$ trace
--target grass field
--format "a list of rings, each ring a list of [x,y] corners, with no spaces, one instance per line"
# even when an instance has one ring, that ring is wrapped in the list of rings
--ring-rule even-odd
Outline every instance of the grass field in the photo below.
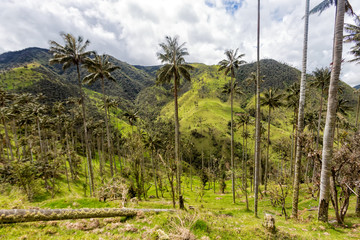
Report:
[[[236,204],[232,203],[231,183],[227,182],[226,194],[219,194],[217,183],[214,194],[213,184],[209,190],[206,186],[202,200],[198,178],[193,179],[193,191],[191,191],[189,178],[183,177],[186,212],[178,210],[174,213],[142,214],[132,218],[121,217],[117,218],[73,220],[27,223],[0,225],[0,239],[360,239],[360,228],[359,219],[354,216],[354,210],[355,198],[352,198],[348,214],[345,219],[346,227],[337,226],[334,222],[334,211],[330,210],[330,223],[323,223],[316,220],[317,212],[308,210],[317,206],[317,201],[313,200],[307,192],[307,188],[304,184],[301,189],[301,196],[299,205],[300,211],[299,219],[286,219],[281,213],[281,207],[272,207],[269,196],[260,197],[258,218],[254,217],[253,208],[253,198],[251,192],[249,198],[250,210],[246,210],[245,199],[241,193],[237,193]],[[121,207],[120,200],[100,202],[96,198],[84,197],[82,186],[72,183],[70,193],[64,180],[60,185],[60,192],[53,200],[47,194],[33,202],[28,202],[19,189],[3,186],[0,201],[0,208],[4,209],[19,208],[88,208]],[[152,198],[134,203],[129,202],[127,207],[142,208],[171,208],[172,204],[169,192],[165,192],[164,198]],[[268,233],[262,225],[265,212],[275,216],[277,231],[275,235]],[[286,207],[287,215],[291,214],[291,191],[286,201]],[[149,196],[154,196],[155,192],[153,188],[149,190]]]

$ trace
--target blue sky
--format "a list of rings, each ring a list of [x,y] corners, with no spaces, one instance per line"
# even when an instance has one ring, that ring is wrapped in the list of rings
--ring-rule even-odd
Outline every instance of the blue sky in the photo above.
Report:
[[[190,62],[200,62],[208,64],[215,64],[224,58],[224,50],[239,48],[240,53],[245,53],[245,61],[251,62],[256,60],[256,32],[257,0],[100,0],[49,0],[45,1],[29,0],[1,0],[0,23],[0,53],[19,50],[29,47],[38,47],[49,48],[48,41],[53,40],[61,42],[60,32],[69,32],[75,35],[80,35],[92,42],[89,48],[101,53],[107,53],[131,64],[146,65],[155,65],[160,63],[156,57],[156,53],[159,49],[159,43],[163,41],[166,35],[179,35],[180,41],[185,42],[190,54],[187,59]],[[261,0],[261,47],[260,52],[261,58],[272,58],[281,62],[285,62],[300,69],[302,57],[303,19],[305,4],[305,0]],[[331,62],[334,14],[334,8],[330,8],[319,16],[315,15],[310,17],[309,36],[308,71],[310,73],[317,68],[329,66]],[[360,84],[360,66],[345,62],[342,69],[341,78],[350,85]],[[351,44],[344,44],[344,57],[346,61],[352,58],[348,54]],[[351,1],[355,12],[360,13],[360,1]],[[311,0],[311,7],[316,5],[322,0]],[[347,16],[345,22],[353,22]]]

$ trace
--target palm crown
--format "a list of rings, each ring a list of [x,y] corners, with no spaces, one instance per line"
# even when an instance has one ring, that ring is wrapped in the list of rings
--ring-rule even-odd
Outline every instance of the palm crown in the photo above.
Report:
[[[89,73],[83,80],[84,83],[92,84],[94,82],[99,79],[107,79],[115,82],[116,81],[114,77],[110,74],[115,70],[121,68],[117,66],[115,66],[110,62],[109,61],[109,56],[105,55],[100,56],[96,55],[94,59],[87,58],[84,60],[84,64],[87,68]]]
[[[241,54],[237,55],[238,51],[238,49],[234,50],[227,50],[225,51],[226,59],[224,59],[218,63],[220,66],[218,70],[219,71],[223,71],[224,69],[224,74],[227,75],[230,73],[231,77],[235,78],[235,69],[236,69],[241,65],[246,63],[246,61],[240,59],[245,56],[245,54]]]
[[[58,43],[54,41],[50,41],[50,50],[53,54],[53,58],[50,60],[50,64],[63,64],[62,69],[64,70],[68,68],[72,65],[79,65],[83,63],[84,59],[94,53],[93,51],[86,51],[86,49],[90,43],[87,39],[84,43],[84,40],[80,35],[77,40],[73,35],[69,34],[62,33],[61,35],[65,43],[64,47]]]
[[[158,70],[157,75],[157,83],[165,83],[163,82],[169,83],[173,76],[177,84],[179,84],[180,76],[189,81],[191,80],[191,77],[189,71],[195,68],[185,62],[184,56],[190,55],[185,47],[184,48],[185,43],[179,44],[178,41],[178,37],[176,36],[173,38],[166,36],[166,43],[160,43],[159,45],[163,51],[156,54],[158,58],[161,62],[166,64],[162,68]]]

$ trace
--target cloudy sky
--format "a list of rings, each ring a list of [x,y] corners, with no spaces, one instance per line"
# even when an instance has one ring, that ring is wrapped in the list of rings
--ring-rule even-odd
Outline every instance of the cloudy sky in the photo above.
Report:
[[[239,48],[240,52],[245,53],[245,60],[251,62],[256,60],[256,36],[257,0],[46,0],[42,1],[34,0],[0,0],[0,53],[19,50],[29,47],[49,48],[48,40],[54,40],[62,44],[60,32],[71,33],[77,36],[80,35],[91,41],[90,49],[95,50],[99,53],[106,53],[112,55],[121,60],[136,65],[155,65],[160,64],[156,57],[159,43],[163,41],[166,35],[178,35],[181,42],[185,42],[190,54],[186,61],[215,64],[224,58],[224,50],[229,49]],[[300,69],[302,58],[303,18],[306,0],[261,0],[261,58],[272,58]],[[330,8],[320,15],[310,16],[309,37],[308,69],[310,73],[316,68],[328,66],[331,62],[334,14],[334,8]],[[352,86],[360,84],[360,65],[344,62],[341,79]],[[350,0],[355,12],[360,13],[360,0]],[[344,57],[347,61],[353,57],[347,53],[352,44],[344,44]],[[317,5],[323,0],[311,0],[310,7]],[[352,18],[346,17],[345,22],[353,24]]]

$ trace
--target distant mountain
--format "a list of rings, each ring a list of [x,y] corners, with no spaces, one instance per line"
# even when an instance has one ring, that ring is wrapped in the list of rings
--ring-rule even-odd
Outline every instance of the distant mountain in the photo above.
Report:
[[[49,50],[40,48],[29,48],[19,51],[7,52],[0,55],[0,71],[8,72],[20,67],[24,67],[32,63],[36,63],[36,66],[31,69],[36,72],[41,72],[43,80],[48,79],[56,79],[64,83],[77,84],[76,69],[72,67],[63,71],[60,65],[50,65],[49,62],[52,56]],[[141,90],[154,84],[154,77],[150,75],[145,71],[134,67],[111,56],[110,61],[121,68],[112,74],[117,81],[113,83],[108,81],[105,82],[105,89],[108,95],[133,101]],[[101,87],[99,82],[92,84],[83,86],[97,92],[101,92]],[[87,74],[86,70],[82,69],[81,73],[83,77]],[[18,87],[23,87],[21,82],[18,82]],[[31,86],[27,85],[27,89],[31,92]],[[47,84],[44,81],[43,84]]]
[[[270,87],[281,89],[286,87],[290,85],[295,82],[300,80],[301,73],[299,70],[284,63],[281,63],[275,60],[271,59],[262,59],[260,62],[260,74],[264,77],[264,81],[261,85],[261,91]],[[244,81],[252,72],[256,72],[256,62],[246,64],[239,67],[236,75],[241,84],[243,88],[249,87]]]
[[[359,89],[360,89],[360,84],[355,86],[352,88]]]

